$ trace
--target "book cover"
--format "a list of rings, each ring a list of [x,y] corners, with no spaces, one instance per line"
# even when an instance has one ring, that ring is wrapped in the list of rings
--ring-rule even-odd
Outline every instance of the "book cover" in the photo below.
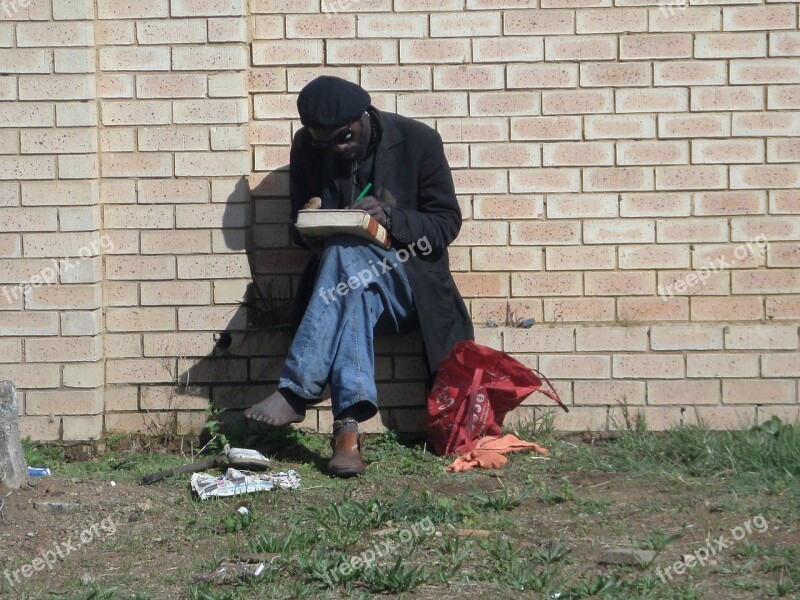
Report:
[[[366,239],[388,249],[392,243],[388,231],[365,211],[354,209],[301,209],[298,213],[298,217],[295,226],[303,237],[325,237],[336,234],[350,234]]]

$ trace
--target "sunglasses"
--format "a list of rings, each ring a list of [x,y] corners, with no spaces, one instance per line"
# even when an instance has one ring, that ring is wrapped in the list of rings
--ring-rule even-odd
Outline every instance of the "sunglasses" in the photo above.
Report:
[[[348,126],[347,128],[329,140],[318,140],[312,139],[311,143],[314,148],[321,149],[328,149],[334,146],[348,142],[353,138],[354,134],[352,126]]]

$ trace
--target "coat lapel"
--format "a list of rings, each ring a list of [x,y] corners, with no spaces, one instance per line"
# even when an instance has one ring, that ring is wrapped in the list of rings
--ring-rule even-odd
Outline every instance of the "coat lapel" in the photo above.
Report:
[[[375,159],[375,186],[376,196],[379,200],[387,202],[391,205],[396,205],[396,200],[390,190],[385,189],[387,177],[396,154],[405,140],[401,132],[390,115],[376,110],[379,116],[383,130],[381,139]]]

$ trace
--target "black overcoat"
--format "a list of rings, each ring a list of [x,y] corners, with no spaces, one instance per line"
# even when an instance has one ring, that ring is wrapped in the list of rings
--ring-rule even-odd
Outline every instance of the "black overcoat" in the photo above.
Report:
[[[375,180],[370,194],[392,207],[392,245],[400,250],[425,237],[432,250],[425,256],[419,250],[404,264],[414,296],[424,344],[428,386],[440,364],[455,342],[474,338],[473,326],[464,302],[454,282],[449,266],[448,245],[458,236],[462,220],[451,173],[440,135],[426,124],[400,115],[373,110],[378,114],[383,131],[375,156]],[[324,205],[337,205],[334,169],[325,169],[326,153],[312,147],[308,128],[301,128],[294,136],[290,158],[291,219],[296,222],[297,213],[311,197],[317,196],[327,200]],[[312,293],[319,259],[314,255],[306,266],[300,281],[295,307],[293,329],[297,327]],[[303,244],[293,227],[293,239]]]

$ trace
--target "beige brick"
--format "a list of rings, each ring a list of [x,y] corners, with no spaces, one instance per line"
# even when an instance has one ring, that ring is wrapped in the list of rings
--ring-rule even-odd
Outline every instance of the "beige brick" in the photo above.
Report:
[[[398,94],[397,100],[398,110],[401,114],[412,117],[433,117],[466,116],[468,111],[467,95],[463,93],[423,93],[416,94]]]
[[[73,388],[95,388],[103,385],[103,367],[102,363],[81,363],[75,364],[64,365],[63,379],[64,381],[64,387]]]
[[[547,63],[543,64],[512,64],[507,67],[507,85],[508,89],[521,88],[569,88],[578,86],[578,65],[570,63]]]
[[[199,228],[206,227],[217,228],[225,221],[225,227],[244,227],[248,225],[246,207],[241,204],[214,204],[210,205],[176,206],[176,224],[178,228]]]
[[[543,37],[509,37],[507,38],[477,38],[472,41],[472,54],[474,62],[479,63],[511,62],[520,61],[529,62],[545,60],[543,50],[544,44]]]
[[[692,321],[756,321],[764,318],[763,300],[756,296],[733,298],[692,298]]]
[[[653,8],[649,9],[649,31],[675,31],[679,32],[698,31],[718,31],[722,29],[722,7],[711,6],[705,7],[663,6],[659,9]]]
[[[204,180],[185,179],[183,180],[143,180],[138,182],[139,202],[144,204],[155,203],[171,204],[176,203],[204,203],[208,201],[210,194],[208,182]]]
[[[241,280],[222,280],[213,282],[213,289],[214,303],[219,304],[237,304],[245,301],[246,293],[251,281],[246,278]],[[205,292],[200,294],[201,298]]]
[[[40,22],[42,23],[19,23],[16,28],[17,38],[17,46],[22,47],[45,47],[49,48],[59,46],[92,46],[94,42],[93,28],[91,23]]]
[[[179,100],[174,102],[173,117],[175,123],[245,123],[248,119],[248,102],[244,99],[217,100],[208,99],[204,100]]]
[[[547,37],[544,41],[546,61],[570,60],[614,60],[617,56],[617,42],[614,36],[588,36],[581,36]]]
[[[99,414],[103,409],[103,390],[65,391],[38,391],[26,393],[26,413],[30,415],[76,415]]]
[[[617,164],[622,165],[650,165],[685,164],[689,162],[689,143],[676,141],[644,141],[624,142],[617,143]]]
[[[320,14],[318,15],[287,15],[285,23],[286,38],[290,39],[339,38],[355,38],[356,26],[356,16],[351,14],[332,14],[326,15]]]
[[[4,337],[22,336],[26,337],[33,336],[49,336],[58,334],[58,317],[57,313],[49,312],[45,313],[41,312],[28,312],[15,311],[11,312],[4,312],[3,317],[2,324],[0,324],[0,334]],[[11,293],[10,287],[5,287],[1,290],[7,290]],[[20,384],[19,387],[27,387]]]
[[[477,92],[470,94],[470,114],[478,117],[482,116],[509,115],[519,115],[523,116],[540,113],[539,95],[531,92],[508,92]]]
[[[104,156],[102,167],[102,177],[168,177],[172,175],[172,155],[167,153],[109,153]]]
[[[138,388],[131,386],[105,386],[105,409],[108,411],[133,411],[137,410],[138,404]]]
[[[97,361],[103,358],[102,337],[91,337],[61,338],[42,340],[26,340],[25,359],[27,363],[56,362],[77,362]]]
[[[766,5],[764,6],[739,6],[723,8],[723,23],[725,31],[754,30],[793,29],[797,27],[797,17],[795,5]]]
[[[0,126],[10,126],[26,128],[29,127],[51,127],[55,125],[53,110],[53,105],[45,103],[0,103]]]
[[[718,326],[684,325],[673,324],[669,326],[652,326],[651,331],[651,345],[653,350],[711,350],[723,348],[723,328]]]
[[[516,272],[511,275],[513,296],[517,297],[522,296],[533,296],[537,297],[550,296],[579,296],[582,292],[581,276],[579,273],[565,272],[520,273]],[[537,263],[542,264],[541,253],[537,253]]]
[[[704,114],[688,115],[667,115],[659,115],[659,137],[668,138],[729,137],[731,132],[731,122],[727,115]]]
[[[475,271],[489,271],[496,270],[498,264],[503,264],[516,271],[538,270],[542,268],[542,256],[541,251],[525,248],[486,247],[472,249],[471,269]],[[469,262],[464,269],[469,271]]]
[[[732,58],[765,57],[767,53],[767,33],[708,33],[708,34],[695,34],[695,58]]]
[[[21,135],[21,150],[23,154],[87,153],[97,151],[97,133],[88,129],[79,129],[59,128],[61,129],[46,130],[42,129],[29,131],[22,130]]]
[[[640,32],[647,31],[648,18],[647,9],[639,8],[617,8],[580,9],[575,12],[575,31],[580,34],[593,33],[597,34],[623,32]],[[562,33],[573,33],[572,29]]]
[[[175,309],[166,308],[108,308],[106,314],[106,325],[109,332],[153,331],[170,331],[175,329]]]
[[[576,350],[581,351],[595,352],[602,351],[646,351],[648,347],[648,327],[631,327],[609,326],[598,327],[580,326],[576,332]]]
[[[774,59],[743,59],[730,61],[730,84],[781,84],[800,83],[800,65],[791,58],[776,58]]]
[[[0,366],[0,380],[8,380],[13,381],[16,386],[21,389],[35,389],[58,388],[60,377],[58,364],[20,364],[12,365],[4,364]]]
[[[507,297],[509,292],[508,276],[506,274],[490,273],[454,273],[454,279],[461,294],[465,297]]]
[[[94,76],[77,75],[50,75],[46,76],[20,76],[19,81],[19,100],[46,100],[50,101],[60,99],[86,100],[95,98],[95,81]]]
[[[97,0],[97,5],[98,15],[100,19],[135,19],[169,17],[169,0],[144,0],[140,2],[134,2],[130,0]]]
[[[588,168],[584,170],[584,178],[583,187],[585,191],[591,192],[614,191],[637,191],[654,189],[654,182],[653,169],[642,167],[610,167],[608,168]]]
[[[53,63],[50,53],[44,49],[0,49],[0,62],[3,66],[3,72],[8,73],[50,73],[53,67]]]
[[[749,350],[758,349],[796,349],[798,345],[798,332],[796,326],[771,325],[753,325],[749,326],[739,325],[732,325],[725,329],[725,347],[731,349]]]
[[[614,269],[616,260],[614,249],[608,246],[579,246],[575,247],[546,247],[546,266],[548,270],[574,270],[597,269]]]
[[[576,169],[541,168],[536,170],[513,170],[509,172],[510,182],[510,189],[513,193],[538,191],[547,192],[561,192],[578,191],[580,186],[580,172]]]
[[[242,45],[216,45],[210,46],[180,46],[172,49],[172,70],[201,70],[205,71],[230,70],[239,70],[246,69],[249,63],[247,49]],[[267,42],[253,42],[253,49],[254,64],[268,64],[256,61],[256,44],[262,44]]]
[[[144,353],[146,357],[202,356],[206,355],[214,345],[213,333],[183,332],[171,332],[169,333],[145,333],[143,337]]]
[[[584,274],[585,286],[585,296],[620,296],[651,295],[656,288],[654,271],[627,271],[625,272],[588,272]]]
[[[681,381],[647,381],[647,398],[648,404],[663,405],[675,404],[680,405],[719,405],[721,398],[721,390],[720,381],[704,380],[685,380]]]
[[[176,414],[172,413],[154,412],[146,413],[110,413],[105,415],[105,425],[107,433],[138,433],[150,435],[159,435],[166,432],[173,433],[175,429]]]
[[[800,377],[800,360],[798,360],[798,353],[794,352],[790,353],[780,353],[766,354],[762,355],[762,375],[765,377],[791,377],[795,378]]]
[[[610,298],[561,298],[557,299],[544,299],[544,320],[548,322],[609,322],[614,320],[614,300]]]
[[[703,243],[710,242],[726,242],[728,237],[728,224],[726,219],[715,219],[711,218],[695,219],[684,218],[680,219],[661,220],[657,222],[658,243],[695,242]]]
[[[646,386],[645,382],[631,381],[576,381],[574,393],[577,403],[589,405],[603,405],[617,407],[621,405],[641,405],[645,404]]]
[[[245,330],[247,326],[247,316],[246,311],[243,307],[222,306],[218,307],[187,307],[178,309],[179,329],[183,331],[190,330],[211,330],[215,331],[232,330]],[[238,374],[235,379],[243,379]]]
[[[136,358],[141,357],[141,334],[117,334],[105,333],[103,337],[105,358],[113,359],[118,358]]]
[[[724,164],[739,163],[757,163],[764,162],[765,158],[764,145],[762,140],[754,139],[752,140],[696,140],[692,146],[692,162],[697,163],[720,163]]]
[[[106,362],[106,383],[171,383],[175,381],[177,372],[174,359],[166,358],[162,359],[132,359],[110,360]]]
[[[794,217],[754,217],[734,217],[731,221],[731,237],[732,241],[748,242],[747,247],[749,252],[762,253],[767,244],[766,240],[773,242],[779,240],[787,240],[796,241],[800,236],[800,218]]]
[[[249,152],[199,152],[195,153],[175,153],[175,176],[220,176],[243,175],[249,173]]]
[[[162,75],[138,75],[136,79],[137,98],[183,98],[204,97],[206,93],[206,75],[176,74],[164,74]]]
[[[182,254],[211,253],[210,235],[208,231],[195,231],[191,230],[183,231],[169,230],[171,231],[154,231],[142,232],[141,236],[142,254]]]
[[[586,139],[610,139],[633,138],[650,138],[655,137],[656,126],[655,116],[651,115],[588,115],[584,118]]]
[[[140,150],[150,151],[209,150],[209,133],[207,128],[197,127],[186,127],[180,128],[170,127],[168,128],[139,128],[138,133],[138,146]]]
[[[106,278],[113,280],[170,280],[176,278],[175,258],[168,256],[107,256],[105,260],[106,264]]]
[[[800,185],[800,167],[794,164],[777,166],[769,165],[753,165],[749,166],[739,165],[730,167],[730,186],[735,189],[796,188]]]
[[[474,218],[481,219],[508,219],[541,218],[543,214],[543,196],[536,196],[527,195],[523,196],[475,196],[473,202]]]
[[[797,400],[796,382],[789,380],[770,380],[757,379],[753,380],[723,380],[722,401],[726,404],[795,404]]]
[[[613,370],[615,378],[641,378],[680,379],[685,376],[683,355],[614,355],[613,360]]]
[[[114,101],[103,103],[102,112],[102,121],[104,125],[139,125],[170,124],[172,111],[170,102],[165,101]]]
[[[247,28],[248,20],[233,17],[231,18],[214,18],[208,20],[208,40],[211,42],[249,42]],[[281,25],[281,35],[282,33],[282,19],[279,17],[274,17]],[[261,38],[258,34],[256,37]]]
[[[56,125],[60,127],[96,126],[97,122],[97,107],[95,103],[73,102],[71,103],[58,103],[56,106]]]
[[[800,55],[800,37],[797,31],[787,32],[778,32],[770,33],[770,56],[796,56]],[[764,57],[764,54],[759,55]]]
[[[547,210],[547,219],[560,218],[593,217],[612,217],[617,215],[617,195],[584,194],[576,195],[556,195],[548,197]]]
[[[253,41],[252,46],[253,65],[276,65],[283,66],[309,64],[321,64],[323,60],[323,46],[321,40],[292,41]]]
[[[105,47],[99,49],[99,62],[101,70],[108,71],[168,71],[170,67],[170,49],[166,47]]]
[[[619,89],[615,91],[615,104],[616,112],[625,113],[658,112],[688,112],[689,100],[689,94],[687,89],[681,88],[638,88],[636,89]]]
[[[800,151],[796,139],[769,139],[767,142],[767,160],[772,163],[779,162],[800,162]]]
[[[724,377],[736,378],[747,377],[759,377],[759,358],[757,354],[744,354],[730,353],[726,354],[712,353],[704,354],[686,354],[686,376],[691,378],[696,377],[713,377],[717,378]]]
[[[59,440],[60,436],[60,431],[61,419],[46,417],[29,417],[21,416],[19,424],[21,437],[42,441],[50,441]]]
[[[800,133],[800,112],[760,112],[758,113],[738,113],[732,116],[732,132],[734,136],[788,136],[797,137]]]
[[[206,25],[204,21],[196,20],[181,19],[177,20],[166,20],[140,21],[136,23],[137,41],[141,44],[158,44],[165,45],[170,44],[203,43],[207,41]]]
[[[22,362],[22,340],[0,340],[0,362],[7,363],[17,363]]]
[[[656,86],[705,85],[713,85],[724,86],[727,82],[728,67],[726,61],[696,60],[688,60],[686,61],[670,61],[658,62],[654,63],[653,79]]]
[[[620,321],[640,322],[647,323],[655,321],[686,321],[689,317],[689,304],[687,298],[671,298],[669,302],[665,302],[660,298],[633,297],[635,298],[619,298],[617,302],[617,314]]]
[[[47,179],[55,179],[55,159],[51,156],[0,156],[0,180],[9,180],[32,179],[40,180]]]
[[[246,0],[171,0],[171,13],[172,17],[218,16],[242,16],[246,15]]]
[[[73,311],[62,313],[62,319],[61,334],[67,336],[75,336],[98,335],[101,331],[102,310],[95,310],[93,311]]]
[[[178,276],[182,279],[219,279],[247,277],[250,273],[246,254],[241,254],[235,255],[197,256],[178,257]]]
[[[609,356],[605,355],[543,355],[539,359],[539,370],[549,378],[556,379],[606,379],[611,377],[611,361]]]
[[[721,191],[719,192],[704,192],[696,194],[694,198],[695,214],[699,216],[730,214],[757,214],[766,212],[766,193],[762,191]]]
[[[611,90],[576,90],[564,91],[544,90],[542,94],[542,114],[574,114],[609,113],[613,111],[613,94]]]
[[[234,72],[228,72],[210,75],[208,85],[210,97],[247,97],[246,78],[244,73]]]
[[[462,64],[471,60],[471,48],[469,39],[400,39],[400,64],[415,64],[420,63],[424,64],[455,63]],[[335,41],[328,42],[328,60],[330,61],[331,48],[336,49],[338,44],[349,44],[354,45],[361,42],[355,41]]]

